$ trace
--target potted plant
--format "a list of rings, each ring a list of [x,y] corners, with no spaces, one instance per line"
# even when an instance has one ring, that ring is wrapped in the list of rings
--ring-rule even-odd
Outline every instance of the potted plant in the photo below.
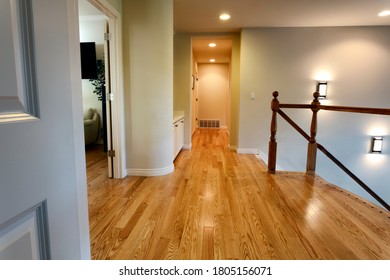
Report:
[[[106,101],[105,75],[105,69],[104,60],[97,60],[97,79],[90,79],[91,84],[95,87],[93,93],[97,94],[98,100],[102,102],[102,124],[101,133],[102,135],[104,152],[107,152],[108,148],[107,141],[107,128],[106,124],[107,120]]]
[[[104,60],[97,60],[97,79],[90,79],[91,84],[95,87],[95,91],[94,89],[93,93],[97,94],[98,100],[101,101],[102,101],[105,94],[105,71]]]

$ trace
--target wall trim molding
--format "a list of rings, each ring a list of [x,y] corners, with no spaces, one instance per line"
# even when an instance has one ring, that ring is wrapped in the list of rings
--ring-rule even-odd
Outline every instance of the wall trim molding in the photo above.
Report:
[[[174,164],[171,165],[167,167],[152,169],[146,169],[128,168],[127,171],[127,175],[130,176],[147,176],[145,177],[161,176],[166,175],[172,173],[174,170]]]
[[[192,148],[192,143],[188,144],[184,144],[183,147],[184,150],[191,150]]]
[[[258,159],[263,161],[267,166],[268,162],[268,155],[259,149],[253,148],[238,148],[237,151],[237,153],[242,154],[251,154],[255,155]],[[276,167],[277,170],[282,171],[284,170],[281,166],[277,164]]]
[[[259,153],[259,149],[255,148],[238,148],[237,151],[237,153],[242,154],[253,154],[258,155]]]
[[[263,162],[264,160],[264,163],[268,165],[268,155],[259,149],[259,153],[258,156]],[[276,164],[276,170],[282,171],[284,170],[280,165]]]

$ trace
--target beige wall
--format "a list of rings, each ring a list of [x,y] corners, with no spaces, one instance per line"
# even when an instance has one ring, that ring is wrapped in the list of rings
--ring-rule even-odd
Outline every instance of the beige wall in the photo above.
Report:
[[[173,106],[173,0],[151,0],[143,1],[131,0],[123,2],[123,28],[123,48],[125,93],[126,131],[127,166],[128,173],[132,175],[155,175],[167,173],[173,170],[173,137],[172,128]]]
[[[227,127],[227,100],[229,96],[229,71],[230,69],[229,64],[198,64],[199,78],[199,120],[220,120],[220,127]]]
[[[390,69],[390,27],[336,27],[334,28],[280,28],[246,29],[242,31],[240,117],[239,148],[245,151],[259,151],[266,157],[270,134],[269,130],[271,115],[270,105],[273,90],[278,90],[280,94],[279,100],[284,103],[307,103],[311,102],[317,79],[329,79],[328,99],[323,104],[375,107],[390,107],[389,91],[390,87],[388,76]],[[385,151],[378,157],[368,154],[371,135],[378,133],[385,136],[390,135],[390,118],[321,111],[319,117],[318,140],[333,153],[345,164],[371,186],[390,203],[390,189],[386,186],[388,169],[390,165],[390,145],[386,146]],[[305,170],[307,145],[303,139],[279,117],[277,138],[278,144],[278,164],[286,170]],[[363,191],[348,179],[325,158],[320,153],[317,168],[320,175],[328,180],[369,198]],[[286,110],[291,117],[308,132],[310,125],[310,112],[302,110]],[[250,100],[251,91],[256,92],[256,100]]]

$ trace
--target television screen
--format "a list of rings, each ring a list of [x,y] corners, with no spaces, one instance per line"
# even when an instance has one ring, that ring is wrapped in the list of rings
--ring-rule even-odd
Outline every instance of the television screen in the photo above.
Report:
[[[81,44],[80,42],[81,61],[81,65],[82,79],[97,79],[97,66],[96,49],[95,42],[82,42]]]

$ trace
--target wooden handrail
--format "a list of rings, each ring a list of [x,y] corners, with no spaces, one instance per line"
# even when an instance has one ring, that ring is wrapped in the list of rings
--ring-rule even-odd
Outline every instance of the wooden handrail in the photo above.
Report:
[[[297,109],[311,109],[312,105],[310,104],[279,104],[279,108]]]
[[[378,108],[355,107],[340,106],[322,105],[318,105],[319,109],[322,110],[335,111],[353,113],[373,114],[380,115],[390,115],[390,109]]]
[[[322,145],[318,144],[318,149],[321,151],[331,160],[348,175],[358,184],[365,190],[383,206],[389,211],[390,211],[390,206],[378,195],[361,180],[352,172],[335,157],[325,148]]]
[[[268,166],[268,173],[275,173],[276,167],[276,160],[277,144],[276,140],[277,124],[277,113],[281,116],[308,141],[307,166],[306,170],[308,174],[315,174],[317,148],[321,151],[332,161],[381,204],[386,209],[390,212],[390,206],[378,195],[354,174],[325,148],[316,141],[317,127],[317,115],[320,110],[338,111],[341,112],[358,113],[384,115],[390,115],[390,109],[338,106],[321,105],[319,101],[319,93],[317,92],[313,93],[314,98],[311,104],[280,104],[277,98],[279,94],[276,90],[273,94],[273,98],[271,106],[272,111],[271,134],[269,145]],[[304,109],[310,109],[313,111],[310,129],[310,135],[308,134],[279,108]]]
[[[372,114],[381,115],[390,115],[390,109],[384,108],[376,108],[360,107],[340,106],[326,105],[322,105],[318,103],[318,104],[314,105],[318,110],[323,110],[334,111],[352,113]],[[313,105],[311,104],[286,104],[280,103],[278,108],[295,109],[312,109]],[[314,92],[313,96],[316,94]],[[318,102],[318,97],[317,100]]]

